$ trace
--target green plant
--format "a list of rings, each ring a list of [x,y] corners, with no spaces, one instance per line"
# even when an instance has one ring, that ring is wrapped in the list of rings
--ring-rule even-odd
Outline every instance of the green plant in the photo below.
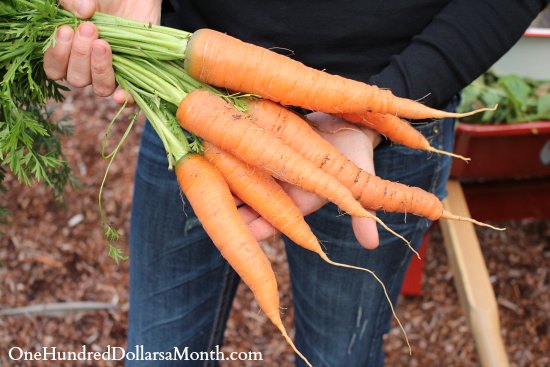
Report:
[[[457,111],[465,111],[498,104],[498,108],[494,111],[488,111],[461,119],[465,122],[476,124],[505,124],[538,120],[550,120],[550,81],[535,80],[512,75],[498,76],[492,72],[487,72],[478,78],[462,91],[462,101]]]

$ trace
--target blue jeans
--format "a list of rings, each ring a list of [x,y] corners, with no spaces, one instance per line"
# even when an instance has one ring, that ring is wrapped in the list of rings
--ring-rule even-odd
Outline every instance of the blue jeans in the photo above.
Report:
[[[136,174],[130,238],[130,298],[128,351],[134,350],[134,345],[143,345],[145,351],[170,351],[177,347],[197,352],[211,350],[222,343],[224,329],[239,279],[224,260],[201,227],[188,202],[182,197],[173,172],[167,170],[167,161],[162,145],[151,127],[147,124],[144,131]],[[290,269],[295,311],[296,345],[315,367],[340,366],[354,367],[383,365],[382,337],[389,330],[391,319],[390,309],[378,283],[367,273],[332,266],[325,263],[316,255],[295,245],[285,238],[286,248]],[[401,240],[380,228],[380,246],[375,250],[366,250],[357,243],[352,232],[350,217],[341,215],[333,204],[328,204],[306,218],[318,238],[322,240],[328,254],[334,261],[366,267],[376,272],[385,284],[395,304],[412,253]],[[417,151],[384,141],[375,151],[375,166],[378,175],[386,179],[424,188],[443,199],[450,166],[449,157]],[[393,229],[408,238],[417,249],[420,245],[423,235],[430,225],[429,220],[408,214],[377,212],[378,216]],[[436,148],[447,150],[452,148],[454,124],[452,120],[437,120],[417,127]],[[216,366],[216,362],[192,361],[137,362],[128,360],[126,366]],[[297,358],[297,366],[306,365]]]

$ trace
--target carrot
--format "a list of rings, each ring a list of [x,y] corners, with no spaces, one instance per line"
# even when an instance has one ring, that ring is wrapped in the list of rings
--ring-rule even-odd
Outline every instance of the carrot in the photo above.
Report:
[[[385,286],[379,277],[371,270],[361,267],[339,263],[330,259],[323,250],[318,240],[306,222],[300,210],[276,181],[264,171],[249,165],[212,144],[203,140],[205,158],[218,169],[226,181],[232,193],[252,208],[263,218],[301,247],[318,254],[326,262],[336,266],[365,271],[371,274],[381,286],[387,299],[394,317],[401,328],[410,350],[407,335],[393,307]]]
[[[391,114],[413,119],[455,117],[464,117],[485,110],[481,109],[464,114],[451,113],[430,108],[418,102],[395,96],[388,90],[317,70],[285,56],[255,45],[243,42],[228,35],[209,29],[200,29],[193,34],[188,42],[185,55],[185,68],[192,77],[205,83],[227,88],[232,90],[256,94],[285,105],[299,106],[307,109],[331,113],[350,113],[377,112]]]
[[[459,158],[465,161],[469,161],[471,159],[432,147],[427,139],[417,130],[407,122],[393,115],[368,112],[360,114],[340,114],[337,115],[350,122],[375,130],[389,139],[394,142],[408,147],[412,149],[427,151]]]
[[[317,253],[326,260],[328,259],[321,248],[317,239],[305,221],[300,210],[277,182],[265,171],[246,163],[227,152],[206,141],[203,141],[204,151],[204,157],[219,170],[226,181],[232,193],[242,200],[282,233],[284,233],[296,243],[309,250]]]
[[[202,156],[195,154],[189,154],[180,160],[176,166],[176,175],[180,186],[205,230],[223,256],[252,291],[260,307],[279,330],[296,353],[311,367],[310,363],[297,349],[288,335],[280,317],[278,289],[275,276],[268,259],[240,216],[228,186],[219,172]]]
[[[244,115],[227,102],[205,90],[197,90],[192,92],[181,101],[176,114],[178,121],[183,128],[229,152],[250,164],[259,167],[268,171],[275,177],[313,193],[335,204],[342,210],[353,216],[362,217],[370,217],[391,233],[404,241],[410,246],[410,242],[385,225],[381,220],[363,208],[353,197],[349,190],[335,178],[316,167],[310,162],[266,130],[254,124],[249,116]]]
[[[265,100],[249,100],[248,105],[248,113],[256,124],[271,132],[285,143],[322,169],[340,180],[352,193],[357,200],[366,208],[374,210],[383,210],[387,212],[401,212],[415,214],[432,220],[445,219],[468,221],[483,226],[487,226],[494,229],[500,229],[473,219],[455,215],[445,210],[441,202],[436,196],[417,187],[413,187],[383,179],[359,168],[335,147],[316,133],[306,121],[299,115],[275,103]]]

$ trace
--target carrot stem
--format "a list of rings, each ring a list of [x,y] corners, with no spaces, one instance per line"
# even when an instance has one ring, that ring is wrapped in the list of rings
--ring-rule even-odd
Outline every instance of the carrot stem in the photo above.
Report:
[[[170,169],[181,159],[189,153],[191,149],[187,141],[187,138],[172,114],[169,113],[154,103],[151,103],[151,98],[145,98],[146,93],[135,86],[130,82],[119,76],[117,81],[126,91],[130,93],[139,107],[145,114],[149,120],[152,126],[163,143],[168,156],[169,166]]]
[[[118,152],[132,129],[136,119],[135,115],[131,120],[122,137],[113,150],[109,154],[105,154],[105,152],[109,128],[105,136],[101,153],[103,158],[109,160],[108,164],[101,182],[98,194],[98,205],[101,224],[103,228],[104,238],[107,242],[109,248],[108,253],[118,265],[120,260],[125,260],[128,258],[124,254],[123,250],[115,246],[115,242],[117,242],[120,236],[116,229],[109,225],[102,205],[103,199],[103,191],[106,183],[107,177],[113,162]],[[110,128],[115,123],[118,118],[118,114],[120,114],[126,105],[126,103],[119,109],[119,113],[114,117],[110,124]]]
[[[122,57],[117,55],[113,55],[113,64],[115,69],[119,69],[121,73],[128,75],[132,81],[144,88],[148,91],[175,105],[179,104],[182,99],[186,97],[187,92],[182,89],[175,86],[173,82],[170,82],[151,71],[151,70],[141,66],[137,62],[133,62],[128,58]]]

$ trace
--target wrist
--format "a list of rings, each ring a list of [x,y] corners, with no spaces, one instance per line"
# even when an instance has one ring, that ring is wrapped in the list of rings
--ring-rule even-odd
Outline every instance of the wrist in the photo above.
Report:
[[[141,20],[147,23],[160,24],[161,13],[162,5],[162,0],[140,0],[141,5],[137,5],[135,1],[130,1],[129,4],[131,7],[139,9],[144,9],[143,13],[146,18]]]
[[[119,8],[119,11],[115,11],[115,15],[118,15],[130,19],[142,22],[144,23],[159,24],[160,22],[162,4],[162,0],[136,0],[132,1],[126,1],[121,4],[121,8]]]

